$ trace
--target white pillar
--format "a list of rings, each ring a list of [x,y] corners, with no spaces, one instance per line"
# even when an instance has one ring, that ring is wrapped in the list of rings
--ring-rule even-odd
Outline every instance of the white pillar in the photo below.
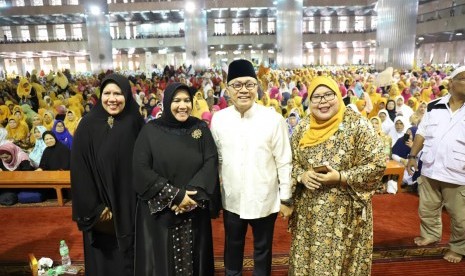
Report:
[[[302,57],[303,37],[302,33],[303,15],[302,11],[303,7],[303,1],[301,0],[290,1],[282,0],[278,0],[277,7],[276,33],[277,35],[277,65],[284,68],[298,68],[302,67]],[[292,36],[292,40],[288,38]]]
[[[378,3],[377,40],[379,44],[377,48],[376,61],[375,67],[379,70],[383,70],[388,67],[408,69],[412,69],[414,60],[415,41],[416,31],[416,22],[418,11],[418,1],[392,0],[380,0]]]
[[[198,0],[191,2],[187,2],[186,5],[193,2],[195,6],[186,6],[184,11],[185,29],[186,62],[188,66],[192,64],[195,69],[203,69],[209,67],[208,56],[207,29],[207,19],[205,7],[205,0]]]
[[[91,11],[91,3],[86,4],[86,10],[87,44],[87,48],[89,49],[90,53],[91,70],[94,72],[105,71],[109,69],[113,69],[112,42],[110,32],[110,27],[108,9],[108,3],[104,0],[95,0],[103,8],[99,14],[93,14]]]

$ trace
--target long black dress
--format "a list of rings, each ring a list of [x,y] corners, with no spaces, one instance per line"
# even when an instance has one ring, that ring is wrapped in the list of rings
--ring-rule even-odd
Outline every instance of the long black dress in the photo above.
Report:
[[[125,98],[125,106],[123,111],[115,116],[110,116],[102,106],[101,100],[81,121],[75,133],[71,157],[71,172],[73,219],[83,233],[86,276],[133,275],[134,235],[134,221],[136,198],[132,183],[132,161],[133,147],[138,134],[143,125],[143,120],[138,111],[138,107],[132,97],[129,81],[121,75],[111,74],[104,79],[100,87],[100,92],[109,82],[116,83],[121,89]],[[113,217],[109,224],[100,221],[100,215],[106,206],[111,210]]]
[[[150,122],[142,129],[134,147],[134,164],[135,188],[139,196],[137,207],[136,220],[135,275],[142,276],[199,275],[206,276],[214,274],[213,246],[212,242],[211,217],[217,217],[220,206],[220,196],[217,166],[218,162],[217,150],[210,131],[205,123],[198,119],[191,117],[184,123],[180,123],[175,120],[169,108],[176,91],[180,89],[189,89],[185,86],[180,84],[172,84],[164,91],[164,102],[165,110],[161,118]],[[187,213],[177,215],[170,209],[171,203],[175,204],[181,202],[186,190],[195,190],[199,192],[193,197],[200,206]]]

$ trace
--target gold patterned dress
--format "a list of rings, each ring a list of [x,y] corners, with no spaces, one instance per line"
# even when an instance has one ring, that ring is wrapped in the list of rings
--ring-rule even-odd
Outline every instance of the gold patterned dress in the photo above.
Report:
[[[383,174],[386,164],[386,160],[382,144],[379,137],[368,120],[355,113],[352,109],[347,109],[338,130],[327,140],[320,144],[310,147],[301,148],[298,143],[309,126],[309,116],[302,120],[296,128],[291,141],[293,153],[293,167],[292,176],[294,184],[293,195],[295,208],[291,218],[289,226],[292,236],[290,255],[289,275],[342,275],[359,276],[370,275],[371,269],[373,242],[372,203],[371,199]],[[296,182],[296,177],[313,166],[312,165],[328,164],[336,170],[345,172],[348,186],[334,185],[324,185],[313,191]]]

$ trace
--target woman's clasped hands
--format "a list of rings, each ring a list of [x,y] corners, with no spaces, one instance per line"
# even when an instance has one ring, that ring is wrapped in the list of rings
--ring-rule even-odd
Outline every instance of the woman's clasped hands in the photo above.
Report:
[[[185,196],[184,197],[182,201],[179,205],[174,205],[174,203],[171,207],[171,210],[175,212],[176,215],[180,214],[194,210],[197,206],[197,204],[190,196],[197,194],[197,191],[192,191],[186,190]]]
[[[340,173],[328,165],[326,165],[327,171],[322,173],[317,172],[312,169],[308,170],[301,174],[301,183],[305,185],[305,187],[311,190],[315,190],[321,187],[321,185],[334,185],[340,183]]]

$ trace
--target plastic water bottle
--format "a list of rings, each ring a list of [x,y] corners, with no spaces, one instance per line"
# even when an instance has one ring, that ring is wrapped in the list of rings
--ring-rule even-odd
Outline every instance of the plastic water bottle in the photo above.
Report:
[[[67,267],[71,265],[71,260],[69,254],[69,249],[64,239],[60,241],[60,246],[59,250],[62,260],[62,266]]]

